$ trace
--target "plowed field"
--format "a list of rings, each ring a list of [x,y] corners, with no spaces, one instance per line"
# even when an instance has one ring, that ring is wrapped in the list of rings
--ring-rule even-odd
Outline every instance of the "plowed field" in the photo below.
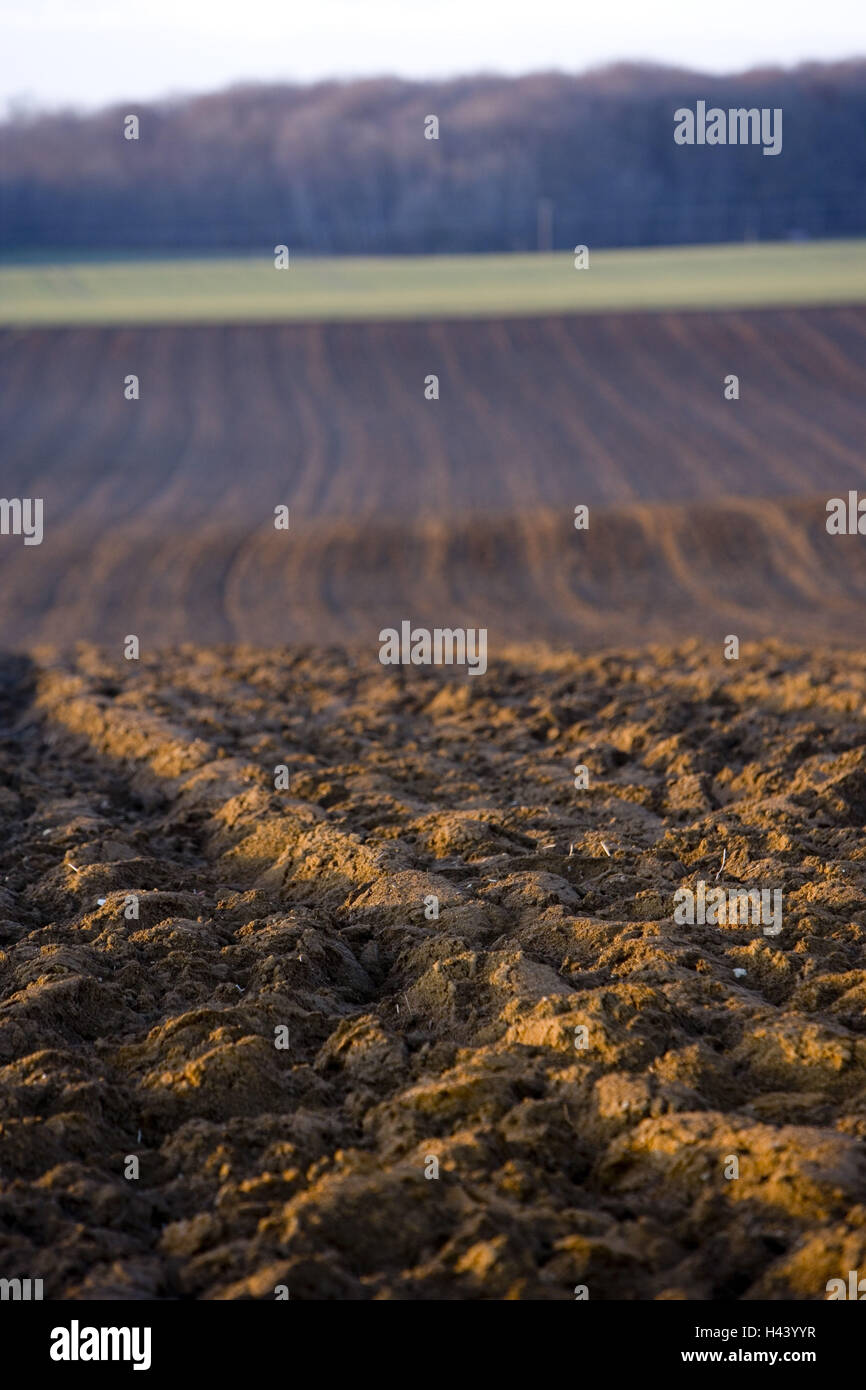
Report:
[[[579,1284],[595,1299],[825,1299],[827,1281],[866,1268],[866,848],[865,538],[826,534],[825,500],[865,485],[866,309],[818,309],[419,323],[10,330],[0,333],[3,495],[44,498],[44,543],[0,537],[0,1277],[43,1278],[47,1299],[271,1299],[280,1284],[296,1299],[572,1299]],[[418,625],[489,628],[484,677],[379,665],[378,630],[408,618]],[[783,894],[781,933],[737,921],[678,923],[674,895],[701,882]],[[744,640],[739,661],[723,659],[725,635]],[[125,635],[141,638],[140,661],[122,659]],[[277,505],[291,507],[290,530],[273,529]],[[128,373],[140,378],[140,400],[123,399]],[[579,503],[591,507],[588,531],[572,526]],[[729,373],[740,379],[738,402],[722,395]],[[423,399],[428,375],[439,376],[439,400]]]
[[[280,1284],[295,1298],[571,1299],[580,1283],[592,1298],[826,1298],[825,1283],[866,1262],[866,1054],[864,930],[866,780],[863,659],[768,645],[730,664],[696,647],[579,659],[540,651],[508,653],[483,680],[389,673],[354,652],[173,651],[135,666],[83,648],[77,659],[7,660],[3,673],[0,1006],[0,1230],[0,1275],[43,1277],[50,1298],[271,1298]],[[783,930],[771,938],[754,925],[675,925],[673,893],[702,879],[730,887],[770,886],[783,892]],[[572,766],[588,765],[590,789],[575,791]],[[290,788],[274,791],[275,765],[289,768]]]
[[[406,618],[485,624],[500,637],[541,635],[578,643],[725,632],[803,637],[829,621],[839,641],[864,635],[862,543],[825,534],[824,503],[863,484],[866,429],[866,309],[828,309],[415,323],[37,330],[0,332],[0,437],[4,439],[3,495],[45,499],[45,539],[40,547],[0,536],[1,641],[25,646],[35,640],[116,642],[132,631],[152,644],[180,640],[374,640],[380,624]],[[572,511],[581,502],[593,508],[589,532],[574,532]],[[275,533],[272,516],[278,504],[290,506],[291,530]],[[123,381],[130,372],[140,377],[140,400],[124,400]],[[723,379],[739,376],[740,400],[724,400]],[[439,376],[439,400],[424,399],[425,377]]]

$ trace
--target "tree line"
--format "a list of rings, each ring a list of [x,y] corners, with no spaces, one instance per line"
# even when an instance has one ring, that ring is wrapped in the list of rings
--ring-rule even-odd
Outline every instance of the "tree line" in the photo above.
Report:
[[[628,63],[576,76],[553,72],[515,78],[481,75],[440,82],[411,82],[389,78],[301,85],[245,85],[210,95],[112,107],[91,115],[71,111],[11,116],[0,125],[0,250],[8,254],[69,250],[161,252],[259,251],[284,243],[303,253],[436,253],[709,242],[866,235],[866,60],[720,76]],[[765,157],[759,145],[678,145],[674,139],[674,111],[702,100],[710,107],[782,109],[784,145],[778,157]],[[139,139],[124,139],[124,119],[138,116]],[[438,119],[438,139],[425,138],[431,114]]]

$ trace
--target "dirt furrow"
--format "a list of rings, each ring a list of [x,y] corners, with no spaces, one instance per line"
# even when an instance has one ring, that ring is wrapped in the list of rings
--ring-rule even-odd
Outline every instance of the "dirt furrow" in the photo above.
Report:
[[[294,1298],[570,1298],[580,1282],[596,1297],[824,1297],[824,1282],[866,1254],[864,876],[864,659],[769,645],[730,664],[700,647],[576,657],[542,650],[501,654],[482,681],[383,669],[365,651],[174,648],[129,663],[93,648],[6,661],[0,674],[0,1275],[43,1277],[48,1297],[271,1298],[282,1283]],[[702,881],[783,892],[782,932],[770,937],[753,923],[677,923],[673,895]],[[575,764],[588,767],[589,788],[574,788]]]

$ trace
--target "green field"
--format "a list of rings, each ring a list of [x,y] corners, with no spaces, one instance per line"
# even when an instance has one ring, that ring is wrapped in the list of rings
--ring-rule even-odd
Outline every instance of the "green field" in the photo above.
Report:
[[[602,251],[591,252],[589,269],[575,270],[571,253],[382,258],[293,258],[290,269],[276,271],[271,258],[115,259],[0,265],[0,324],[37,326],[234,321],[432,318],[669,309],[732,308],[866,302],[866,240]]]

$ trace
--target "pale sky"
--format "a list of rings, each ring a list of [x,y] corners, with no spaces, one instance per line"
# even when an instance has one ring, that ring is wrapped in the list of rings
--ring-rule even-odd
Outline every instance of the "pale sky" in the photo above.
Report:
[[[0,108],[15,100],[50,108],[70,105],[86,109],[118,101],[215,90],[241,80],[277,81],[394,74],[418,79],[484,71],[514,74],[553,68],[574,72],[620,59],[648,60],[718,72],[760,65],[866,56],[866,0],[333,0],[137,0],[0,0]]]

